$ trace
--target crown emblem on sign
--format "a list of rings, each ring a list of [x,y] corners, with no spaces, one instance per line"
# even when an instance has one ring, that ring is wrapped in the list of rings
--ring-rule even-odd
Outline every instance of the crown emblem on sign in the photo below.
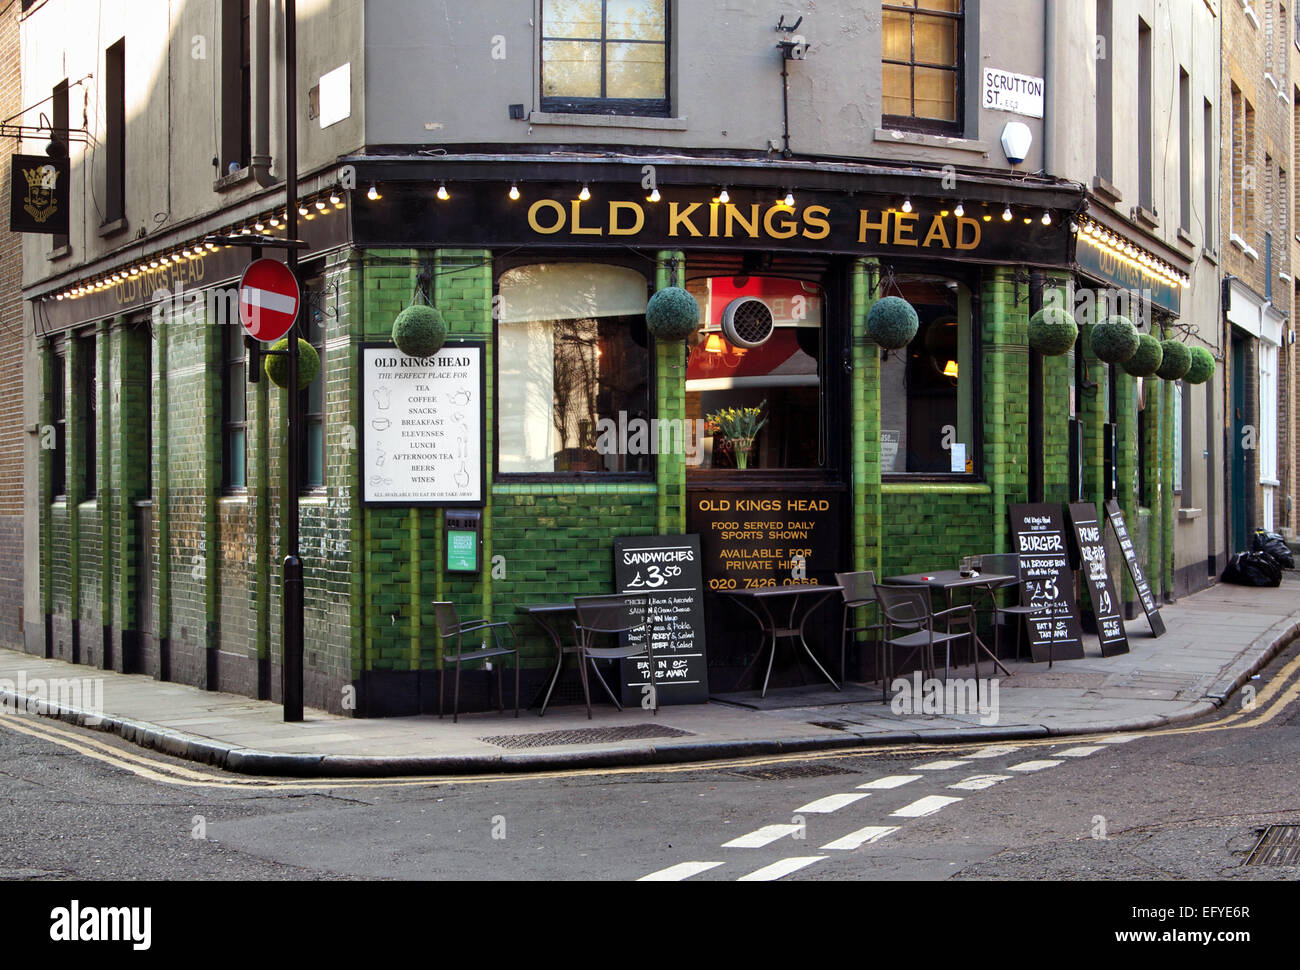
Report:
[[[37,223],[45,223],[58,209],[54,194],[59,173],[57,168],[51,165],[42,165],[21,170],[27,184],[27,192],[23,208]]]
[[[57,170],[53,170],[53,166],[41,166],[22,170],[29,188],[40,188],[53,189],[57,178]]]

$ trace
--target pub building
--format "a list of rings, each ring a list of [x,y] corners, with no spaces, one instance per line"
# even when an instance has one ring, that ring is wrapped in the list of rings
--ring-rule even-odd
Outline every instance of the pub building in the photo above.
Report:
[[[440,650],[432,602],[450,599],[464,616],[509,620],[524,650],[523,704],[538,700],[554,667],[554,646],[525,613],[527,606],[611,591],[616,538],[699,534],[711,694],[730,692],[761,641],[753,620],[715,594],[722,590],[833,582],[835,571],[874,569],[878,577],[955,567],[963,556],[1008,550],[1012,503],[1120,498],[1132,518],[1138,511],[1117,484],[1139,475],[1154,490],[1170,457],[1169,426],[1130,380],[1075,352],[1045,359],[1028,349],[1027,320],[1048,298],[1076,305],[1081,291],[1115,286],[1077,184],[1044,177],[964,171],[949,189],[941,169],[775,160],[415,154],[342,158],[339,167],[356,181],[305,186],[302,336],[318,349],[322,371],[304,392],[302,548],[306,571],[306,704],[368,717],[436,711]],[[248,378],[256,367],[217,297],[235,283],[249,253],[196,241],[166,267],[123,267],[119,283],[95,281],[37,302],[55,335],[44,346],[44,418],[66,432],[42,463],[44,632],[51,654],[255,696],[278,698],[284,390]],[[390,336],[398,313],[427,299],[447,321],[447,379],[409,388],[427,395],[392,420],[402,363]],[[670,285],[686,288],[700,305],[699,329],[685,340],[657,340],[646,328],[647,299]],[[871,304],[898,295],[915,307],[921,327],[908,346],[883,353],[865,329]],[[808,635],[828,669],[837,668],[839,604],[821,607]],[[97,485],[80,472],[98,424],[111,503],[85,504]],[[112,584],[81,588],[74,564],[89,539]],[[752,444],[726,435],[725,409],[759,409]],[[466,670],[462,711],[491,704],[488,673]],[[798,683],[801,673],[782,644],[772,685]],[[874,675],[868,650],[850,647],[849,679]],[[96,388],[114,388],[108,416],[95,414]],[[474,538],[451,554],[452,518]],[[246,220],[261,233],[278,214],[271,208]],[[439,408],[459,426],[438,442]]]

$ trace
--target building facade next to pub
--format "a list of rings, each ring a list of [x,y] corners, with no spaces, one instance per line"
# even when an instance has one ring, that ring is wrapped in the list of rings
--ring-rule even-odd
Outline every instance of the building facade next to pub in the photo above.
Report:
[[[301,469],[308,705],[374,716],[432,709],[441,654],[432,603],[513,623],[525,650],[527,692],[541,688],[555,654],[523,609],[612,588],[615,538],[698,532],[706,591],[831,580],[836,570],[875,569],[878,576],[955,566],[963,555],[1010,551],[1010,504],[1118,499],[1132,525],[1153,591],[1166,597],[1206,585],[1222,560],[1221,376],[1196,387],[1130,376],[1090,355],[1086,336],[1065,356],[1031,353],[1027,321],[1044,304],[1068,304],[1084,324],[1111,312],[1221,355],[1215,246],[1219,23],[1208,3],[1167,29],[1166,3],[1115,4],[1106,27],[1086,4],[975,0],[870,4],[800,0],[782,9],[665,1],[298,3],[304,336],[320,353],[321,375],[302,393],[307,417]],[[88,117],[96,150],[72,140],[72,229],[67,243],[29,236],[24,259],[29,384],[41,390],[31,422],[57,428],[54,449],[28,448],[26,594],[28,651],[263,697],[278,697],[284,394],[267,380],[255,383],[228,295],[250,253],[203,242],[212,233],[284,235],[281,32],[269,1],[103,3],[102,49],[62,31],[70,0],[45,0],[23,18],[24,105],[63,91],[63,127]],[[459,383],[399,386],[408,361],[391,346],[394,317],[427,299],[451,331],[441,361]],[[742,616],[715,597],[707,609],[710,687],[727,691],[757,645]],[[696,296],[701,327],[685,341],[655,339],[645,324],[649,296],[675,284]],[[890,295],[908,300],[921,324],[909,345],[886,352],[866,333],[868,310]],[[472,564],[448,555],[447,512],[479,512],[482,541]],[[735,432],[732,408],[766,420],[756,435]],[[1098,94],[1093,145],[1080,110]],[[1107,31],[1114,58],[1093,61],[1095,39]],[[828,652],[839,636],[831,619],[814,634]]]

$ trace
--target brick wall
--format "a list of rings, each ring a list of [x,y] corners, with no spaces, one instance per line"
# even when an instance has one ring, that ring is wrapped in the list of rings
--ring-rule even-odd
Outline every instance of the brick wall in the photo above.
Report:
[[[24,471],[23,464],[23,308],[21,290],[21,234],[0,233],[0,645],[22,649],[23,635],[20,623],[23,607],[23,551],[24,543],[23,494]],[[21,6],[15,3],[0,11],[0,117],[9,118],[21,110],[21,68],[18,20]],[[0,227],[8,228],[10,192],[10,166],[5,165],[0,181]],[[23,150],[35,151],[37,147],[29,142]],[[24,621],[39,619],[22,617]]]

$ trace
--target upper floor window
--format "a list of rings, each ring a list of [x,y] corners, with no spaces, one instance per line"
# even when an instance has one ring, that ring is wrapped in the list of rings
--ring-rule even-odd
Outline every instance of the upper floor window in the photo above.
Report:
[[[221,55],[222,65],[221,98],[221,158],[220,177],[232,173],[232,165],[237,169],[247,168],[251,161],[251,57],[250,34],[250,0],[223,0],[222,7]]]
[[[125,217],[125,43],[124,37],[107,49],[105,58],[106,118],[106,132],[104,144],[106,155],[105,171],[106,183],[104,223],[109,225]]]
[[[669,0],[542,0],[541,61],[542,111],[618,114],[669,115],[668,82],[669,46]]]
[[[882,4],[882,111],[884,124],[890,127],[960,133],[961,121],[964,28],[964,0],[894,0]]]

